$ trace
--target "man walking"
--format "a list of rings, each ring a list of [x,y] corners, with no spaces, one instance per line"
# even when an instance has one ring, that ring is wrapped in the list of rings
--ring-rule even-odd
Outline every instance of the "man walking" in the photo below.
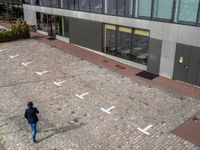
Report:
[[[40,112],[36,109],[38,108],[33,107],[33,102],[28,102],[27,105],[28,107],[25,111],[24,117],[27,119],[29,124],[30,124],[32,131],[32,138],[34,143],[36,143],[36,139],[37,127],[37,123],[39,120],[37,116],[37,112],[38,113]]]

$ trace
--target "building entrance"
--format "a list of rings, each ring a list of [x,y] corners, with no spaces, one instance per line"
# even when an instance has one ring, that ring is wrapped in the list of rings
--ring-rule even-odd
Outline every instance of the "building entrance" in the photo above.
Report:
[[[175,63],[174,70],[174,74],[173,78],[179,80],[195,85],[200,86],[200,48],[187,45],[179,44],[177,44],[176,51]]]

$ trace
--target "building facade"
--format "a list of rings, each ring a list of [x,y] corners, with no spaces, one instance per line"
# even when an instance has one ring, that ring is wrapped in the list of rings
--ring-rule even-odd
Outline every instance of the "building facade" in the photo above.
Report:
[[[108,57],[119,58],[134,66],[149,72],[155,74],[189,83],[195,85],[200,86],[200,4],[200,0],[25,0],[23,7],[24,11],[24,18],[29,24],[36,25],[39,30],[71,43],[91,49],[99,53],[106,54]]]

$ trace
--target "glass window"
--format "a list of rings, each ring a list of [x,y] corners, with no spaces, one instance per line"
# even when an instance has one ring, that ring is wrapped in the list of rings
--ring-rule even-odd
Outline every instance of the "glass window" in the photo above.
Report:
[[[91,12],[100,13],[102,13],[102,0],[90,0],[90,5],[91,9],[90,7]]]
[[[37,22],[37,29],[40,30],[47,32],[48,32],[47,18],[47,15],[37,12],[36,14]]]
[[[69,9],[73,9],[71,10],[75,9],[75,0],[69,0]]]
[[[117,7],[118,5],[117,11],[117,15],[122,16],[126,15],[125,14],[125,0],[117,0]]]
[[[105,44],[104,51],[104,52],[112,55],[115,55],[116,51],[116,26],[114,25],[105,25],[105,41],[104,46]]]
[[[154,12],[153,16],[154,18],[165,19],[170,19],[172,18],[173,2],[175,0],[155,0],[154,3]]]
[[[104,7],[105,5],[104,12],[105,14],[116,15],[116,0],[105,0],[105,1],[104,5],[105,3]]]
[[[176,7],[177,11],[176,12],[176,16],[175,21],[177,22],[181,22],[196,23],[197,17],[198,12],[199,0],[177,0]]]
[[[132,35],[132,44],[131,59],[136,62],[146,65],[147,63],[148,54],[149,44],[149,33],[150,35],[149,31],[139,29],[135,29]]]
[[[68,37],[69,37],[69,22],[68,18],[59,16],[57,16],[56,19],[56,34],[61,36]]]
[[[133,0],[126,0],[125,3],[125,16],[126,16],[130,17],[133,16]]]
[[[139,17],[151,17],[151,10],[152,0],[136,0],[137,5],[138,7],[137,6],[137,11],[136,16]]]
[[[89,0],[79,0],[79,10],[82,11],[89,11]]]
[[[62,8],[68,9],[69,7],[69,3],[68,2],[70,1],[66,0],[62,0]]]
[[[130,59],[129,56],[131,52],[131,36],[132,30],[131,28],[123,27],[119,27],[117,37],[117,54],[118,56],[126,59]]]

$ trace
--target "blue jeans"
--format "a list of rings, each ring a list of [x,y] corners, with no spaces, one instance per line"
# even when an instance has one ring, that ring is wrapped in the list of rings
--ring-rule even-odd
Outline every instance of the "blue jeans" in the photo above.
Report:
[[[37,123],[32,123],[30,124],[32,131],[32,137],[33,141],[35,141],[37,130]]]

